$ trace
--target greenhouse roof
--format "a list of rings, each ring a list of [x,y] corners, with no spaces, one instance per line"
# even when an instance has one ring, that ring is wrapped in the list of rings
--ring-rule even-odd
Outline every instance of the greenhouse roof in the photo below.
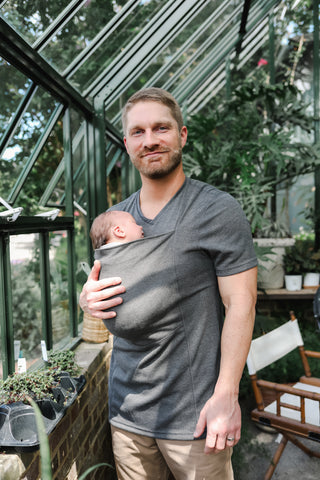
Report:
[[[32,2],[7,0],[1,3],[0,35],[1,41],[0,54],[8,63],[13,63],[31,79],[43,85],[62,101],[71,101],[88,114],[102,105],[110,122],[119,127],[119,110],[130,94],[137,89],[148,86],[159,86],[172,92],[181,104],[186,106],[188,112],[197,112],[225,86],[228,64],[236,58],[239,65],[248,61],[262,45],[269,41],[269,15],[280,2],[276,0],[213,0],[166,0],[131,0],[127,1],[105,0],[80,0],[51,2],[43,1]]]

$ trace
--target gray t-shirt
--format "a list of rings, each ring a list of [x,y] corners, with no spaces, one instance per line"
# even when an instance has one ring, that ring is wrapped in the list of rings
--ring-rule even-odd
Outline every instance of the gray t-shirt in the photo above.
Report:
[[[239,204],[229,195],[207,184],[187,178],[183,186],[153,220],[144,217],[139,207],[139,191],[111,209],[129,211],[142,227],[146,237],[108,250],[96,251],[96,258],[102,262],[101,276],[121,276],[126,289],[122,305],[116,307],[117,318],[105,321],[108,329],[115,335],[109,380],[109,415],[111,424],[125,430],[153,437],[182,440],[192,439],[200,411],[213,392],[219,371],[220,339],[223,322],[223,311],[216,277],[232,275],[254,267],[257,263],[252,240],[250,227]]]

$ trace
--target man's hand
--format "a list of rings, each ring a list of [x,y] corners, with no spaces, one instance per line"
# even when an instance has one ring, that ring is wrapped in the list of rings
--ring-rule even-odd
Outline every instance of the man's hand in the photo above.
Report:
[[[115,318],[116,312],[109,310],[123,302],[122,298],[115,295],[120,295],[125,292],[125,287],[121,285],[121,278],[117,277],[107,278],[99,280],[99,274],[101,266],[99,261],[95,261],[92,270],[88,277],[87,281],[84,285],[79,300],[79,304],[83,311],[97,318],[106,319]]]
[[[240,439],[241,433],[241,412],[237,395],[223,395],[220,393],[215,393],[206,403],[201,411],[194,435],[196,437],[201,436],[204,431],[205,427],[207,427],[207,434],[204,452],[208,454],[218,452],[225,449],[227,447],[232,447],[236,445]]]

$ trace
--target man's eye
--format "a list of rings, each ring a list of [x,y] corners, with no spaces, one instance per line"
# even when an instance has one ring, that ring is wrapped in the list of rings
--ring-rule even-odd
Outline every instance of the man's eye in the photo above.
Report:
[[[159,125],[158,130],[163,131],[169,130],[168,129],[168,127],[166,126],[160,126]]]
[[[141,134],[142,132],[142,130],[134,130],[132,133],[133,136],[137,136]]]

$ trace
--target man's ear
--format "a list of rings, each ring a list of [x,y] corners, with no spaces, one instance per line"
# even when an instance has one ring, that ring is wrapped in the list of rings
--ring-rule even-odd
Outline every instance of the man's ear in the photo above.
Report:
[[[185,145],[187,140],[187,136],[188,132],[187,131],[187,127],[185,126],[183,126],[180,132],[181,142],[181,147],[183,148]]]
[[[113,234],[118,238],[125,238],[126,234],[125,236],[125,231],[121,228],[122,227],[118,225],[118,226],[113,227],[112,230]]]
[[[128,149],[126,137],[125,138],[125,135],[123,139],[125,147],[128,154],[129,154]]]

